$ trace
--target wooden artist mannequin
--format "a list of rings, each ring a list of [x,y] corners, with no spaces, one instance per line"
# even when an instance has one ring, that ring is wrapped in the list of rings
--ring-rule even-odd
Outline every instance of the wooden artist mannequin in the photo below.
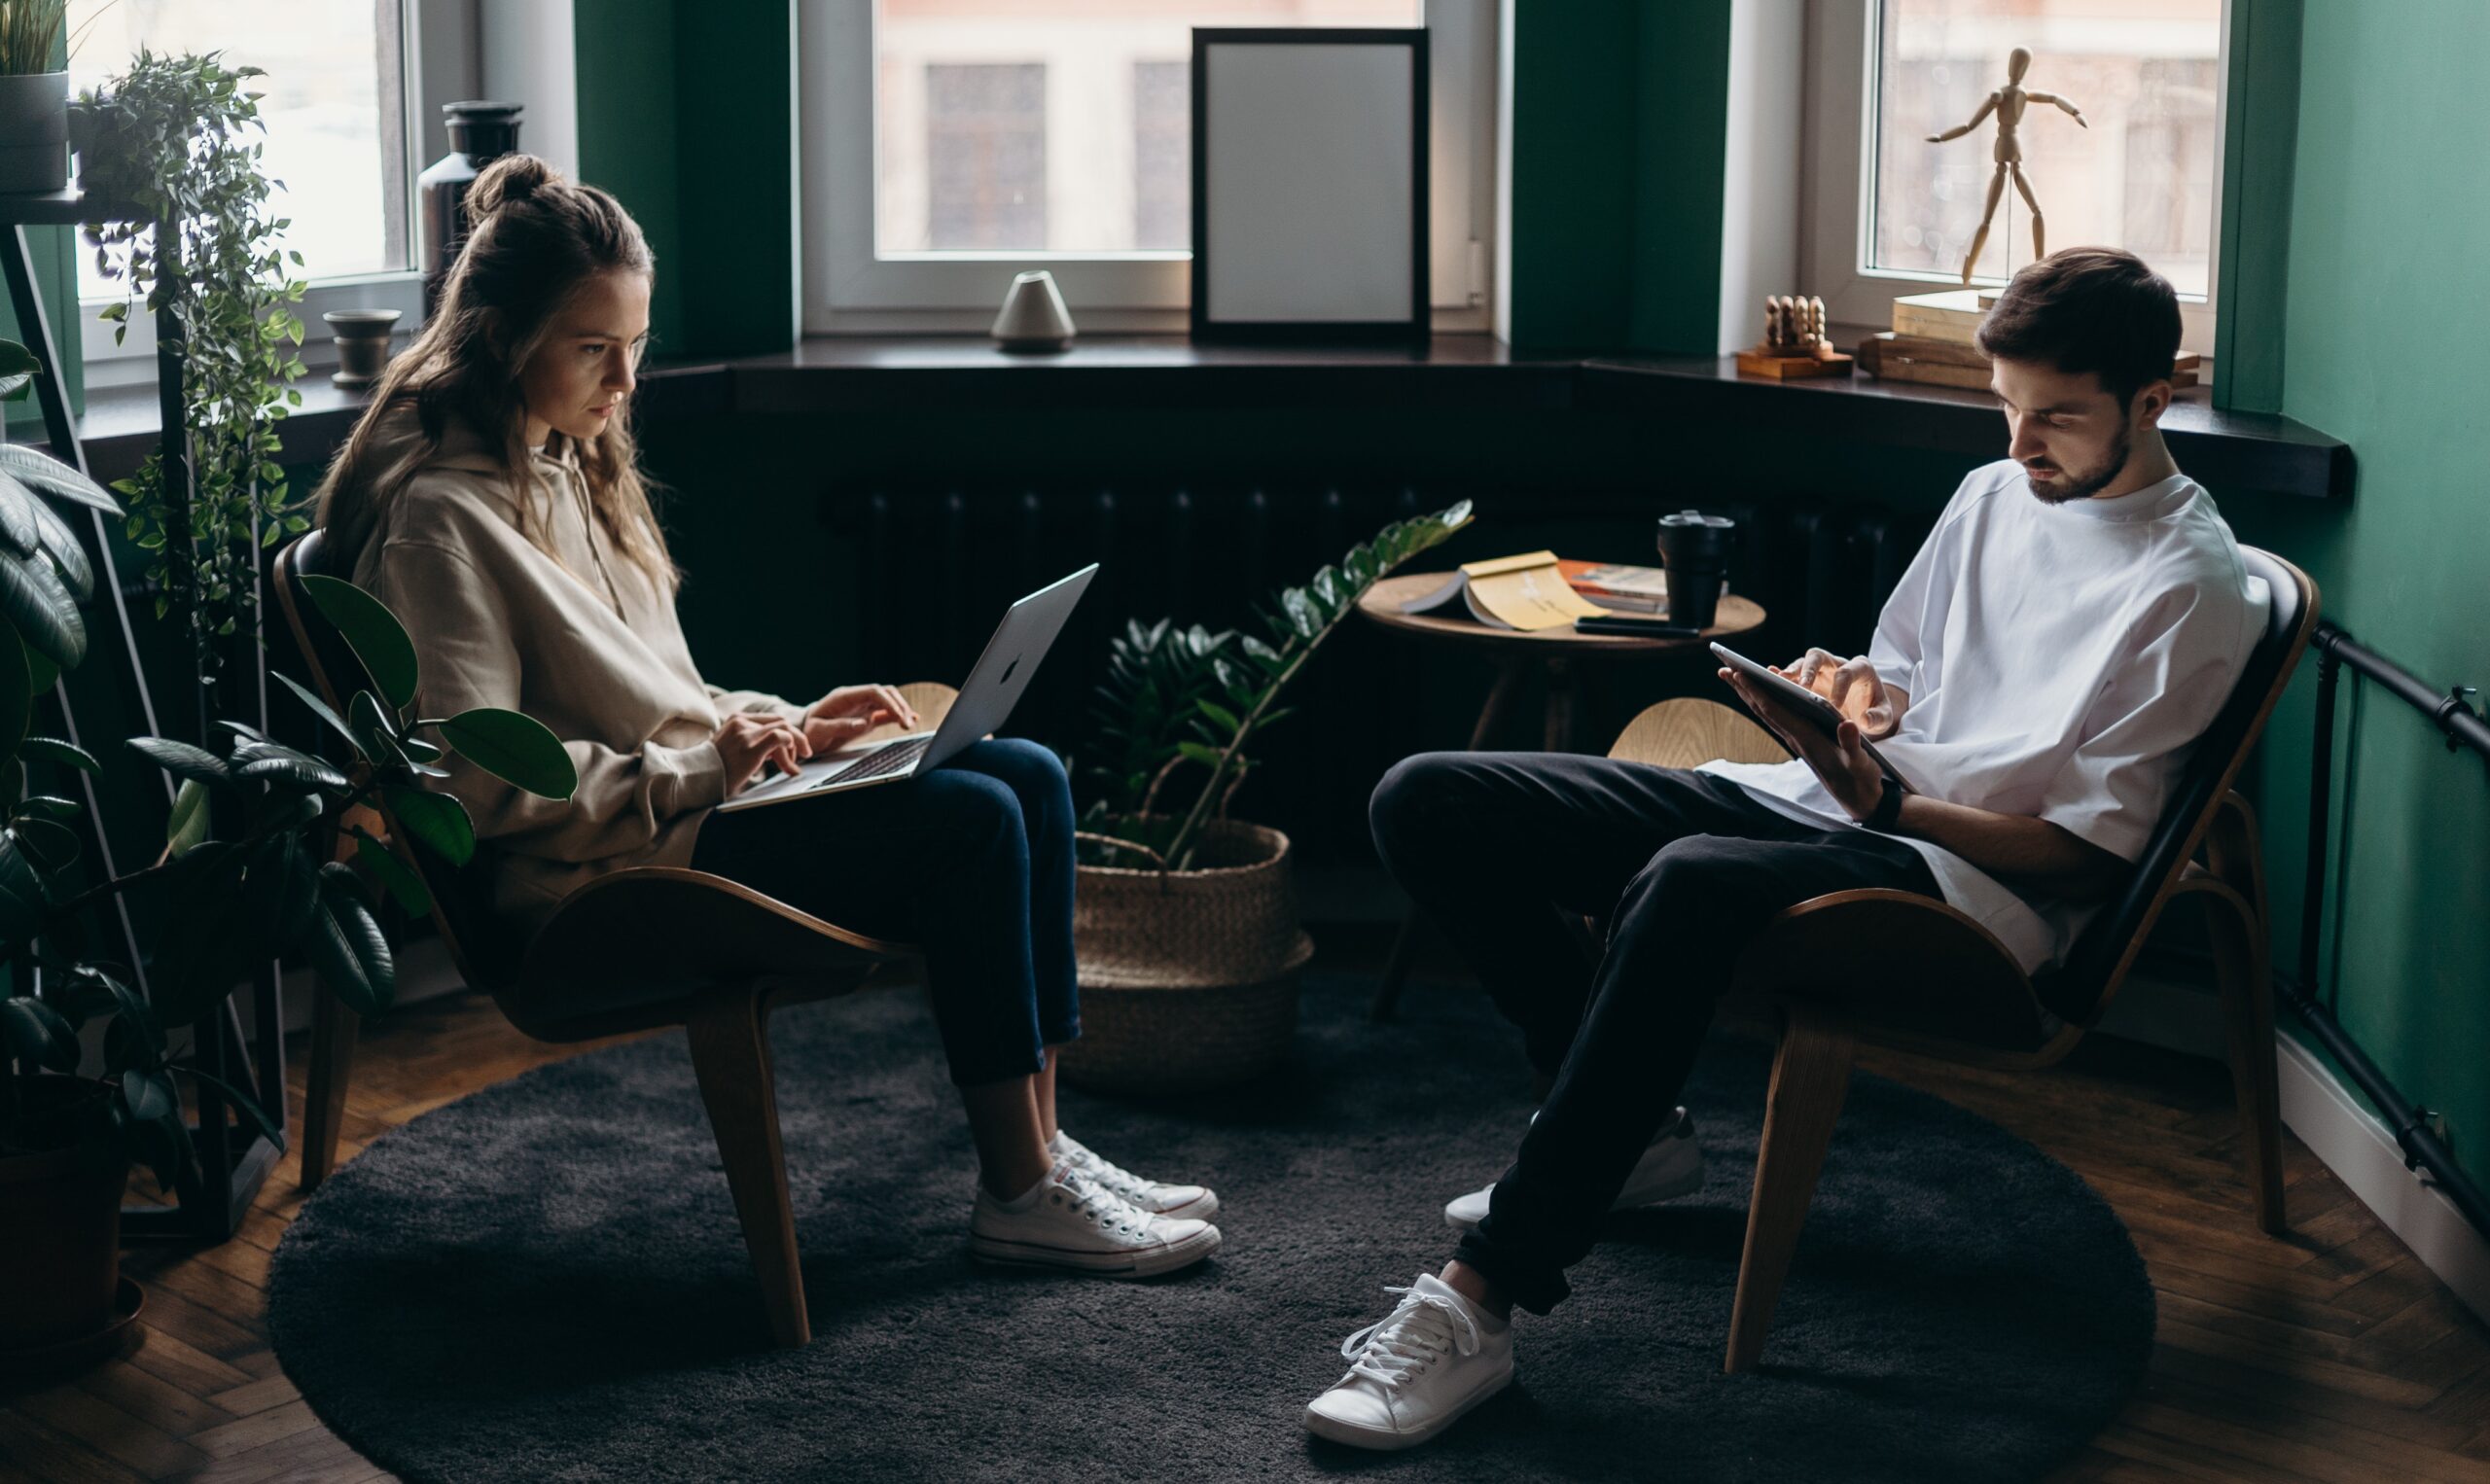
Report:
[[[2027,102],[2056,105],[2088,129],[2081,110],[2070,101],[2048,92],[2024,89],[2020,85],[2032,59],[2029,50],[2016,47],[2010,55],[2008,83],[1990,93],[1969,122],[1942,132],[1926,136],[1927,142],[1943,143],[1972,131],[1994,111],[1997,117],[1997,136],[1992,150],[1995,166],[1982,216],[1962,267],[1962,282],[1970,284],[1974,266],[1984,246],[2009,174],[2031,212],[2035,262],[2045,255],[2043,215],[2023,168],[2017,132]]]

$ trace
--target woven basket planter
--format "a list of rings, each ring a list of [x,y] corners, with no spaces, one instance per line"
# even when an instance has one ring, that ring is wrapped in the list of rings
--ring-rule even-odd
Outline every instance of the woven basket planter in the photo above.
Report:
[[[1138,1093],[1192,1091],[1239,1083],[1267,1072],[1284,1058],[1294,1036],[1299,976],[1313,947],[1300,926],[1284,833],[1259,826],[1226,820],[1204,826],[1195,855],[1198,867],[1178,872],[1083,866],[1078,871],[1074,928],[1084,1033],[1061,1053],[1061,1076],[1092,1090]]]

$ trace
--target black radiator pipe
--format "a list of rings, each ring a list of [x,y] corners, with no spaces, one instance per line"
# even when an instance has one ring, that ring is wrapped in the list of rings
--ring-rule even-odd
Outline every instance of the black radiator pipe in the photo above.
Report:
[[[2376,1107],[2392,1130],[2407,1169],[2426,1168],[2433,1182],[2475,1229],[2490,1238],[2490,1198],[2456,1163],[2451,1151],[2429,1124],[2426,1113],[2406,1100],[2317,997],[2330,816],[2334,708],[2341,668],[2347,664],[2427,716],[2447,736],[2450,751],[2465,746],[2490,763],[2490,724],[2469,705],[2466,687],[2440,694],[2407,671],[2355,642],[2336,625],[2321,622],[2311,642],[2319,653],[2319,689],[2312,755],[2312,790],[2298,974],[2274,973],[2277,994]]]

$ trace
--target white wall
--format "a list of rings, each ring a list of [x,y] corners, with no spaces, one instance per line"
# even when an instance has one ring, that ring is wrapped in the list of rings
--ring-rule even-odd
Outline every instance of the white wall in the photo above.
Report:
[[[1803,7],[1789,0],[1732,0],[1725,170],[1719,350],[1724,353],[1753,345],[1761,336],[1762,300],[1767,296],[1802,292],[1798,276],[1798,238],[1804,62]]]

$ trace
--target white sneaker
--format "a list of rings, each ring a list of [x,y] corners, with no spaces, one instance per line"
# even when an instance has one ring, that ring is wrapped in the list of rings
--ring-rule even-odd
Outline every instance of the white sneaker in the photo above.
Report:
[[[1689,1113],[1682,1106],[1648,1146],[1610,1209],[1619,1211],[1641,1208],[1697,1191],[1703,1184],[1702,1154]],[[1446,1224],[1464,1232],[1475,1228],[1489,1210],[1494,1184],[1455,1198],[1443,1208]]]
[[[1140,1210],[1064,1160],[1060,1160],[1031,1191],[1009,1203],[995,1198],[980,1183],[973,1212],[969,1247],[973,1255],[991,1262],[1066,1269],[1103,1276],[1138,1278],[1178,1270],[1209,1256],[1222,1243],[1218,1228],[1198,1219],[1167,1219]]]
[[[1338,1383],[1313,1400],[1303,1413],[1306,1430],[1331,1441],[1370,1449],[1400,1449],[1425,1442],[1510,1384],[1513,1370],[1511,1324],[1497,1321],[1437,1277],[1421,1274],[1409,1288],[1386,1288],[1386,1292],[1405,1295],[1387,1319],[1351,1335],[1340,1350],[1352,1364]]]
[[[1209,1188],[1194,1184],[1173,1184],[1146,1180],[1111,1163],[1058,1129],[1049,1151],[1085,1172],[1097,1183],[1143,1211],[1162,1217],[1208,1219],[1221,1208],[1217,1195]]]

